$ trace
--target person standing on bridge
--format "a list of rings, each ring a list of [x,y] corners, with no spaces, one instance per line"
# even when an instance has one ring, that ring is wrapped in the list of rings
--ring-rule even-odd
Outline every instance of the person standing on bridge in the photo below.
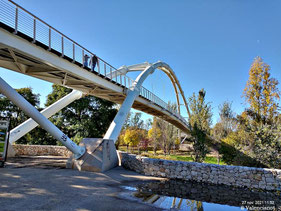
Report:
[[[99,63],[98,59],[96,55],[93,55],[91,59],[89,64],[91,67],[92,73],[94,71],[96,64],[99,65]]]
[[[84,67],[88,67],[88,59],[90,58],[86,53],[84,56],[84,60],[83,65]]]

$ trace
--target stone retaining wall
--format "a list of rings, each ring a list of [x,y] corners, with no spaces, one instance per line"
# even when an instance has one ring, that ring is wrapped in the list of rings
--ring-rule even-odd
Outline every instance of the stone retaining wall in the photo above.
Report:
[[[281,190],[281,170],[277,169],[258,168],[237,166],[232,166],[211,164],[191,162],[175,161],[148,158],[125,153],[126,152],[118,152],[121,160],[121,165],[125,168],[147,175],[176,179],[188,180],[198,182],[203,182],[213,184],[222,184],[230,186],[251,188],[267,190]]]
[[[60,156],[69,157],[71,154],[71,152],[64,146],[43,145],[27,145],[15,144],[17,145],[12,145],[14,150],[16,154],[16,156],[24,155],[27,156],[36,156],[47,155]]]

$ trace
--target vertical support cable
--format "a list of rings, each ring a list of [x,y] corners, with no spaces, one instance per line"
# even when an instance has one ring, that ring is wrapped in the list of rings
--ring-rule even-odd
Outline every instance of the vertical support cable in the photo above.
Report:
[[[84,49],[82,49],[82,65],[84,68],[85,58],[84,53]]]
[[[36,20],[34,17],[33,26],[33,43],[37,42],[36,41]]]
[[[75,62],[75,44],[73,42],[73,62]]]
[[[18,7],[16,7],[15,21],[15,29],[14,34],[17,34],[18,30]]]
[[[48,49],[50,52],[51,48],[51,28],[49,26],[49,47]]]
[[[104,62],[104,76],[106,76],[106,64]]]
[[[61,40],[61,44],[62,46],[61,45],[62,53],[62,57],[64,57],[64,37],[62,35]]]

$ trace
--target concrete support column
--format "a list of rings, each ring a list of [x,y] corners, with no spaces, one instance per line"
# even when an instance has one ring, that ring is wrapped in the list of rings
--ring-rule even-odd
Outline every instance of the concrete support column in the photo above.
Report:
[[[140,92],[140,89],[144,81],[148,76],[149,75],[154,72],[155,69],[162,64],[162,62],[158,62],[154,64],[149,66],[148,66],[139,74],[134,83],[130,89],[122,105],[114,119],[111,124],[104,137],[104,139],[114,140],[114,144],[116,142],[121,131],[122,127],[131,108],[135,100],[138,96]]]
[[[83,93],[79,91],[75,90],[73,90],[73,91],[53,104],[41,111],[41,114],[48,118],[52,116],[56,113],[60,111],[62,109],[67,106],[74,101],[81,98],[83,95]],[[9,141],[11,144],[13,143],[29,132],[33,129],[38,126],[38,123],[36,122],[31,118],[30,118],[10,131],[10,136]]]
[[[45,117],[34,107],[10,86],[0,77],[0,92],[6,96],[9,99],[26,113],[26,114],[32,118],[47,131],[58,140],[72,152],[73,152],[76,159],[80,158],[85,152],[85,147],[81,147],[77,145],[68,137],[61,131],[51,122]]]
[[[120,132],[128,114],[134,102],[134,101],[139,94],[139,90],[130,90],[120,109],[119,110],[107,131],[104,137],[104,139],[114,140],[114,144],[117,140]]]

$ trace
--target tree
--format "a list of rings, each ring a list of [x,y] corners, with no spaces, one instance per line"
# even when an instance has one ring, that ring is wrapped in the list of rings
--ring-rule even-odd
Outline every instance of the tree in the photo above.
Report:
[[[161,141],[160,141],[165,157],[167,153],[170,154],[170,151],[175,144],[177,137],[178,133],[178,129],[173,125],[162,119],[156,119],[158,126],[161,132]],[[170,102],[168,102],[168,107],[172,110],[176,111],[177,107],[177,105]]]
[[[19,107],[12,103],[9,99],[2,95],[0,95],[0,116],[10,118],[11,128],[14,128],[25,121],[29,118]],[[37,144],[35,143],[43,144],[46,142],[45,141],[49,135],[46,131],[39,126],[28,133],[27,134],[17,141],[17,143],[24,144]],[[25,88],[16,89],[17,92],[27,100],[30,104],[34,106],[40,111],[42,109],[38,106],[40,105],[39,94],[37,94],[33,93],[32,88],[29,87]]]
[[[262,124],[257,126],[259,127],[257,128],[253,128],[253,129],[251,133],[255,141],[255,144],[253,148],[254,156],[255,159],[263,164],[268,167],[272,168],[276,168],[280,169],[281,167],[281,128],[280,124],[266,125],[268,124]]]
[[[248,80],[243,95],[251,107],[247,109],[238,117],[239,123],[239,129],[243,129],[248,134],[250,147],[246,152],[259,162],[266,166],[276,168],[281,166],[280,154],[281,150],[280,136],[281,130],[279,125],[280,117],[278,100],[280,100],[280,92],[277,86],[279,83],[277,79],[270,76],[270,66],[264,62],[260,57],[256,57],[250,68]]]
[[[152,118],[151,120],[150,118],[146,120],[144,125],[144,129],[148,131],[152,126]]]
[[[122,127],[122,131],[127,130],[125,129],[129,128],[131,123],[130,124],[132,112],[129,112]]]
[[[161,135],[161,131],[157,123],[157,119],[155,116],[153,119],[152,127],[148,132],[148,136],[151,141],[153,145],[154,156],[156,153],[157,147],[158,147]]]
[[[150,142],[149,138],[148,137],[148,131],[145,129],[138,129],[139,138],[138,149],[138,150],[140,154],[140,149],[144,149],[146,151],[148,150],[148,146]]]
[[[144,121],[141,119],[142,113],[138,112],[134,113],[131,116],[130,123],[130,127],[137,129],[140,128],[138,129],[142,129],[144,126]]]
[[[50,119],[64,132],[78,144],[82,138],[89,137],[103,137],[110,124],[115,116],[117,112],[116,108],[114,103],[92,96],[87,95],[87,96],[75,101],[59,112]],[[53,91],[48,95],[47,100],[46,106],[52,104],[64,96],[71,92],[71,90],[67,88],[57,85],[53,85]]]
[[[278,103],[280,92],[277,87],[278,81],[270,76],[270,66],[264,62],[260,57],[256,57],[253,62],[249,71],[249,78],[243,93],[243,96],[250,107],[248,108],[235,118],[236,124],[235,129],[222,139],[224,143],[234,147],[233,152],[230,152],[225,155],[232,159],[234,163],[241,165],[259,166],[261,167],[265,166],[272,167],[280,166],[281,161],[280,158],[281,149],[280,138],[280,129],[278,126],[280,122],[278,123],[280,114],[278,111],[279,107]]]
[[[243,93],[246,100],[250,105],[251,110],[253,110],[257,115],[257,121],[259,122],[263,118],[271,120],[278,115],[278,107],[279,109],[278,101],[280,98],[280,92],[277,87],[279,83],[275,78],[270,77],[270,66],[264,62],[260,57],[256,57],[253,62],[249,71],[249,78]]]
[[[11,122],[10,121],[11,127],[12,128],[13,128],[17,126],[29,118],[19,107],[12,103],[9,99],[2,95],[0,95],[0,114],[2,117],[6,117],[10,118]],[[27,88],[23,88],[17,89],[15,90],[22,96],[32,105],[38,109],[39,109],[40,100],[39,99],[39,94],[35,94],[32,92],[32,88],[28,87]]]
[[[221,105],[219,105],[219,114],[220,118],[218,122],[216,123],[211,132],[212,135],[219,143],[228,136],[234,130],[235,126],[235,115],[231,107],[231,103],[227,101],[226,101]],[[219,145],[221,144],[218,144],[217,148],[218,158],[219,160]]]
[[[208,151],[207,152],[206,139],[206,135],[210,133],[211,118],[212,116],[211,108],[210,103],[206,103],[205,101],[205,97],[206,93],[204,89],[200,89],[198,96],[194,92],[193,94],[189,99],[189,104],[191,112],[191,117],[190,115],[189,123],[191,134],[193,137],[193,144],[195,156],[194,159],[197,162],[203,162],[205,158]]]
[[[174,149],[178,138],[178,132],[179,130],[173,125],[169,123],[168,123],[166,132],[167,134],[167,152],[170,156],[171,150],[174,146]]]
[[[234,129],[235,125],[235,114],[232,109],[232,103],[227,101],[226,101],[221,105],[219,105],[219,110],[220,122],[221,122],[224,129],[226,133],[228,133],[232,131]]]
[[[139,131],[135,129],[127,129],[125,133],[124,140],[124,142],[127,146],[127,153],[128,151],[128,146],[133,147],[133,146],[137,146],[140,140],[140,138]]]

